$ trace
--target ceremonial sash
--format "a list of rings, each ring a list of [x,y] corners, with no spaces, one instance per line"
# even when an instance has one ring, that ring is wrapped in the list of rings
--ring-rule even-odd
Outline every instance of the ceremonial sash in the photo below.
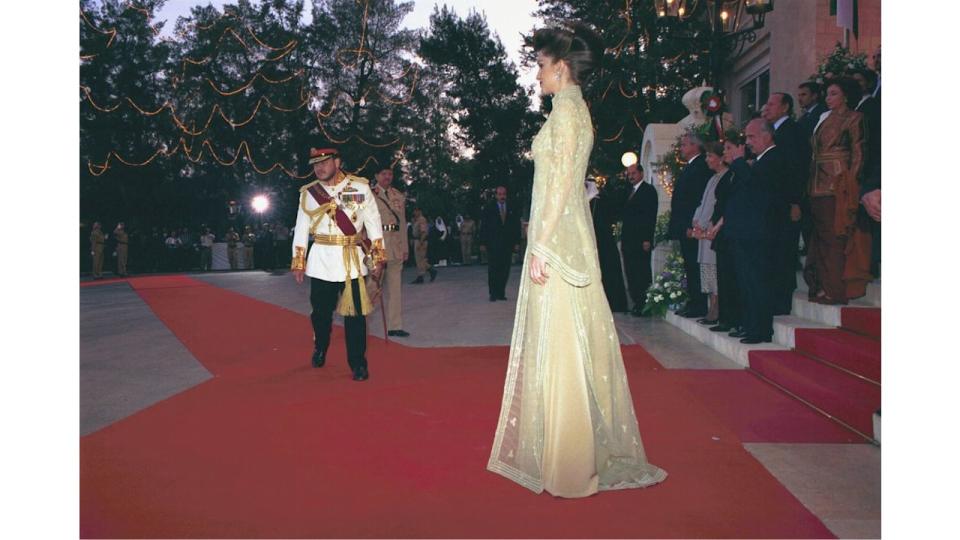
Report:
[[[330,208],[331,206],[336,209],[334,213],[333,218],[340,229],[345,235],[350,236],[357,234],[357,230],[349,216],[345,213],[327,192],[322,188],[320,184],[314,184],[308,188],[308,191],[322,209],[324,207]],[[361,247],[365,253],[369,253],[371,242],[368,238],[364,238],[361,242]],[[331,213],[327,212],[329,218]]]

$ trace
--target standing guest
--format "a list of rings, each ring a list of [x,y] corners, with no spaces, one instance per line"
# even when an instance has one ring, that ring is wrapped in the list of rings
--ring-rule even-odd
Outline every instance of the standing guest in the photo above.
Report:
[[[116,241],[117,273],[119,276],[124,277],[128,275],[127,268],[129,244],[129,238],[128,234],[125,230],[123,222],[119,222],[113,231],[113,235]]]
[[[242,240],[243,244],[244,266],[245,269],[250,269],[254,268],[254,255],[255,257],[254,249],[256,242],[256,236],[253,231],[251,226],[247,225],[245,228]]]
[[[424,275],[429,272],[431,283],[436,279],[437,272],[430,263],[428,259],[429,237],[429,225],[420,208],[415,208],[413,214],[414,218],[413,223],[414,252],[416,261],[417,273],[417,277],[411,284],[424,284]]]
[[[233,227],[229,227],[225,237],[227,244],[229,265],[231,270],[238,270],[238,254],[239,250],[240,236]]]
[[[803,130],[793,118],[793,100],[788,94],[774,93],[768,99],[765,120],[774,127],[774,144],[789,158],[785,165],[783,173],[777,180],[775,192],[777,196],[774,202],[777,216],[773,224],[777,233],[772,246],[772,297],[774,315],[786,315],[791,312],[793,294],[796,288],[796,274],[799,266],[798,257],[801,232],[801,204],[803,197],[805,175],[801,172],[809,168],[810,154],[809,144],[803,136]]]
[[[93,222],[92,229],[90,236],[90,254],[92,258],[92,275],[94,279],[102,279],[103,258],[104,244],[107,237],[103,234],[100,222]]]
[[[718,142],[705,143],[705,155],[706,161],[711,170],[715,173],[708,182],[703,195],[702,200],[695,213],[692,223],[695,238],[699,240],[698,260],[701,272],[701,291],[708,296],[709,304],[707,315],[697,321],[702,324],[715,325],[719,322],[719,309],[717,259],[712,244],[713,232],[713,224],[712,220],[715,210],[720,181],[728,174],[728,168],[723,159],[723,144]]]
[[[460,238],[462,261],[464,265],[471,265],[473,260],[473,243],[476,232],[476,223],[469,213],[459,226]]]
[[[204,272],[210,271],[212,267],[212,251],[215,241],[215,237],[211,232],[209,228],[205,228],[203,233],[200,237],[200,269]]]
[[[706,184],[713,174],[707,165],[703,153],[703,143],[695,133],[687,133],[681,139],[680,149],[681,155],[687,163],[675,181],[671,204],[671,214],[668,229],[670,238],[679,241],[687,283],[688,303],[676,314],[690,318],[696,318],[706,316],[706,299],[702,291],[699,277],[700,269],[697,260],[699,245],[698,239],[692,238],[691,222],[697,207],[700,203]]]
[[[338,149],[312,149],[309,160],[317,179],[301,188],[294,237],[291,270],[297,283],[302,285],[305,275],[310,278],[311,321],[314,335],[314,351],[311,358],[312,367],[318,368],[324,366],[330,339],[334,308],[343,317],[348,363],[353,373],[353,381],[366,381],[369,376],[366,354],[366,316],[373,310],[363,278],[369,274],[380,274],[385,256],[379,213],[366,179],[346,174],[342,171]],[[369,241],[369,269],[362,249],[364,234]],[[313,248],[306,252],[312,242]]]
[[[587,180],[586,185],[587,197],[590,207],[599,258],[603,288],[612,312],[628,312],[628,306],[620,253],[613,233],[612,226],[615,220],[608,217],[612,212],[607,211],[610,204],[608,192],[601,192],[594,180]]]
[[[381,221],[386,255],[386,260],[382,284],[374,280],[370,280],[371,285],[383,289],[383,298],[386,308],[387,329],[388,336],[409,337],[409,333],[403,329],[402,310],[402,271],[409,254],[406,238],[407,221],[406,216],[406,195],[393,186],[394,172],[391,167],[382,167],[375,175],[376,185],[372,190]]]
[[[165,243],[166,252],[165,257],[166,262],[165,267],[165,271],[180,271],[180,263],[179,259],[180,253],[180,240],[176,234],[175,230],[171,230],[166,236]]]
[[[772,317],[771,253],[774,239],[779,235],[783,212],[779,182],[791,165],[791,158],[774,144],[774,128],[763,119],[754,119],[748,123],[746,130],[747,147],[757,156],[752,166],[747,164],[742,149],[737,147],[726,154],[731,163],[730,167],[738,178],[728,200],[723,229],[732,242],[743,309],[743,332],[730,334],[742,337],[741,342],[747,344],[770,342],[773,334]]]
[[[488,258],[488,281],[489,299],[492,303],[497,300],[506,300],[505,290],[509,275],[513,251],[519,251],[520,235],[520,219],[512,204],[508,204],[507,197],[507,188],[501,185],[496,188],[496,199],[487,206],[481,218],[481,250],[486,251]]]
[[[810,80],[799,85],[797,92],[797,102],[800,106],[801,112],[798,122],[802,130],[803,136],[808,143],[813,134],[814,129],[823,113],[828,110],[822,101],[822,91],[821,86],[817,83]]]
[[[626,177],[633,186],[622,213],[621,248],[628,289],[633,303],[631,314],[638,317],[643,316],[647,291],[652,282],[652,271],[651,258],[654,245],[658,200],[656,189],[650,184],[643,181],[643,169],[635,163],[626,169]]]
[[[731,192],[735,189],[737,178],[728,168],[717,184],[716,201],[711,219],[712,226],[707,233],[707,238],[711,239],[711,247],[716,253],[717,268],[718,324],[709,329],[714,332],[725,332],[742,333],[741,304],[741,293],[737,284],[736,266],[730,239],[723,228]],[[723,165],[727,167],[732,160],[728,157],[735,153],[744,154],[744,138],[737,132],[728,136],[723,144]]]
[[[863,115],[851,109],[861,97],[862,91],[852,79],[837,79],[827,83],[826,101],[829,109],[815,129],[812,170],[809,187],[814,225],[814,231],[803,275],[809,286],[811,300],[826,304],[846,304],[849,299],[863,296],[870,279],[870,242],[869,225],[859,210],[866,144]]]
[[[864,118],[866,137],[866,155],[864,163],[862,197],[871,191],[879,189],[881,174],[881,138],[882,134],[881,125],[881,107],[879,95],[879,82],[877,72],[867,69],[854,71],[853,78],[858,82],[863,94],[855,110],[863,114]],[[879,220],[875,219],[864,220],[869,224],[872,239],[871,244],[871,273],[875,276],[879,276],[880,246],[881,229]],[[875,65],[879,66],[879,49],[874,58]]]

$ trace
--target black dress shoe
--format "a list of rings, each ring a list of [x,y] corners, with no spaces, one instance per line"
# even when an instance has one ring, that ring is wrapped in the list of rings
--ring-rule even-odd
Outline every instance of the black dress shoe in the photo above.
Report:
[[[686,318],[701,318],[706,316],[706,312],[704,311],[686,311],[682,316]]]
[[[360,368],[354,372],[353,379],[355,381],[363,381],[368,380],[369,376],[367,368]]]
[[[490,296],[489,299],[490,302],[494,302],[498,299],[494,296]]]
[[[506,296],[500,296],[496,299],[499,300],[506,301],[508,300]]]
[[[716,319],[712,319],[702,318],[697,320],[699,324],[711,326],[717,324],[718,320]]]
[[[402,330],[392,330],[388,331],[388,336],[404,337],[408,337],[410,334],[407,332],[401,329]]]
[[[769,343],[773,340],[770,338],[759,338],[745,337],[739,341],[744,344],[754,344],[765,343]]]
[[[311,360],[312,366],[315,368],[319,368],[324,366],[325,362],[325,351],[314,350]]]
[[[730,337],[739,338],[744,338],[748,335],[745,331],[741,330],[735,330],[737,331],[733,331],[728,334]]]
[[[436,278],[438,273],[435,269],[431,268],[429,270],[430,278],[430,282],[433,282]]]
[[[729,332],[733,328],[722,324],[719,324],[708,329],[713,332]]]
[[[680,308],[675,311],[674,314],[680,317],[686,317],[687,311],[685,308]]]
[[[424,282],[423,276],[418,276],[415,280],[410,283],[412,284],[423,284]]]

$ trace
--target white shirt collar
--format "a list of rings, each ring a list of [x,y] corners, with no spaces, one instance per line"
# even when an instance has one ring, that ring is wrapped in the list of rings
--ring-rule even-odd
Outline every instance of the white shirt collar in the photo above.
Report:
[[[821,114],[819,119],[818,122],[815,127],[814,132],[816,132],[819,127],[828,116],[833,112],[829,109],[828,109],[823,113]]]
[[[859,102],[856,108],[857,109],[868,99],[872,97],[872,95],[868,94],[866,95],[864,95]]]
[[[643,180],[641,180],[641,181],[634,184],[633,186],[632,193],[635,193],[639,188],[639,187],[643,182]]]
[[[699,153],[689,159],[688,162],[689,163],[691,163],[701,155],[703,155]]]
[[[772,145],[766,149],[758,156],[756,161],[758,161],[762,159],[764,155],[770,151],[772,149],[776,147],[775,143],[774,145]]]
[[[779,128],[787,119],[789,115],[785,115],[773,123],[773,126],[775,130]]]

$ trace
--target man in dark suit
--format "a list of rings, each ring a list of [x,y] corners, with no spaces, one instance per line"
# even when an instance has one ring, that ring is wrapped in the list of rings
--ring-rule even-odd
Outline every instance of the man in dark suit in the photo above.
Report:
[[[742,343],[753,344],[772,341],[773,293],[770,252],[784,221],[789,217],[786,202],[790,185],[783,178],[788,177],[792,158],[783,150],[774,144],[774,128],[763,119],[755,119],[748,124],[746,130],[747,145],[757,157],[752,166],[747,164],[742,147],[733,146],[725,157],[729,160],[736,179],[731,188],[725,211],[723,231],[735,253],[736,272],[742,297],[743,332],[730,334],[741,339]]]
[[[864,115],[866,131],[866,145],[867,153],[864,164],[861,196],[879,189],[881,181],[881,109],[880,98],[874,96],[878,81],[877,72],[867,69],[854,71],[853,78],[858,82],[862,92],[862,96],[856,110]],[[872,238],[871,249],[871,273],[879,277],[880,247],[880,221],[871,215],[870,226]],[[879,204],[879,191],[875,195]]]
[[[828,110],[822,100],[822,90],[819,84],[810,80],[799,85],[797,93],[797,102],[801,110],[798,122],[801,128],[803,136],[809,146],[812,135],[821,115]]]
[[[658,206],[658,198],[655,187],[643,181],[643,170],[636,164],[627,168],[626,175],[633,188],[625,205],[622,216],[621,245],[628,287],[633,304],[631,315],[642,316],[647,291],[652,281],[651,255],[653,250]]]
[[[484,209],[481,221],[480,241],[481,249],[486,251],[488,260],[488,276],[489,298],[491,302],[498,300],[506,300],[505,289],[508,280],[513,252],[518,250],[521,234],[519,216],[511,204],[507,204],[507,188],[499,185],[496,189],[496,199]]]
[[[700,271],[698,260],[698,251],[699,241],[692,237],[692,219],[701,201],[707,183],[714,173],[707,166],[703,150],[703,143],[694,133],[687,133],[681,139],[680,151],[687,164],[675,181],[671,202],[671,214],[668,230],[670,238],[679,241],[684,263],[687,285],[688,303],[676,314],[690,318],[704,317],[707,311],[706,295],[701,292]]]
[[[802,135],[808,146],[812,143],[813,132],[822,114],[827,111],[827,107],[822,103],[822,88],[817,82],[808,81],[799,85],[797,93],[797,101],[801,109],[801,115],[798,121]],[[800,227],[804,246],[800,253],[805,254],[812,234],[813,222],[806,190],[809,177],[809,167],[801,171],[804,182],[804,189],[801,201],[801,218]]]
[[[782,93],[772,93],[768,100],[764,119],[774,127],[774,144],[789,158],[782,177],[777,184],[778,212],[782,213],[773,225],[778,233],[772,247],[772,295],[774,315],[788,315],[792,308],[792,297],[796,287],[796,277],[800,236],[801,202],[805,186],[803,171],[808,171],[811,154],[810,142],[803,137],[802,129],[793,118],[793,100],[790,95]]]

